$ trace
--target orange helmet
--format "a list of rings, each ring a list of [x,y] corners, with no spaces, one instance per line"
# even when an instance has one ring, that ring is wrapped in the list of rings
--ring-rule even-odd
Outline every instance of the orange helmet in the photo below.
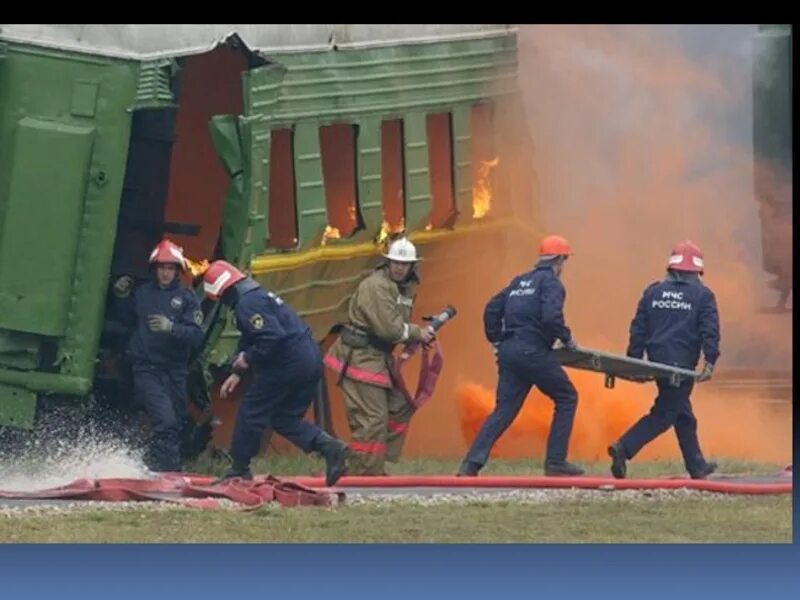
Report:
[[[540,256],[569,256],[573,254],[566,239],[557,235],[550,235],[541,240],[539,251]]]
[[[246,278],[245,274],[229,263],[223,260],[217,260],[212,263],[204,274],[203,278],[204,284],[204,290],[206,297],[216,301],[220,299],[226,290],[238,282]]]
[[[149,260],[150,264],[162,263],[173,264],[177,264],[182,270],[186,270],[186,261],[183,254],[183,249],[169,240],[164,239],[154,248],[150,255]]]
[[[686,240],[678,243],[673,248],[666,268],[670,270],[703,273],[704,267],[703,253],[697,245],[690,241]]]

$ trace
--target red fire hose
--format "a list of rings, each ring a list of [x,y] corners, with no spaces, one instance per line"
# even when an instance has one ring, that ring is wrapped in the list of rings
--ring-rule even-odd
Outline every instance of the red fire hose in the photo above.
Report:
[[[0,499],[46,500],[51,499],[118,502],[125,501],[156,501],[169,502],[191,507],[208,509],[222,507],[221,500],[229,500],[243,509],[255,509],[269,502],[276,502],[283,506],[330,506],[344,501],[344,493],[340,491],[307,487],[292,481],[283,480],[270,476],[257,476],[251,481],[234,479],[215,484],[211,477],[186,476],[179,474],[167,474],[157,479],[80,479],[59,487],[35,491],[0,491]]]

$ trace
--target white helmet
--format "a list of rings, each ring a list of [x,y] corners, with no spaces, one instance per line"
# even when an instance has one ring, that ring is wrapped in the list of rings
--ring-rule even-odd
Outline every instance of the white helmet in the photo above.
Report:
[[[383,255],[383,256],[391,261],[410,263],[417,262],[422,259],[417,257],[416,249],[413,243],[406,238],[399,238],[391,243],[389,247],[388,253]]]

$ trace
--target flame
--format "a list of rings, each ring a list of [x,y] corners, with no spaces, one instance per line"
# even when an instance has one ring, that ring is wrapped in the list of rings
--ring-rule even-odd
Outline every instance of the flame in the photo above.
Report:
[[[348,217],[352,226],[355,226],[357,222],[356,209],[354,205],[350,205],[347,210],[348,210]]]
[[[488,213],[491,208],[492,193],[490,179],[491,172],[499,164],[499,157],[495,157],[492,161],[482,161],[477,173],[476,181],[473,187],[473,218],[478,219],[482,218]]]
[[[426,231],[431,231],[433,229],[433,225],[434,224],[430,223],[426,225],[425,230]]]
[[[405,229],[404,219],[401,219],[399,224],[394,226],[390,225],[386,220],[383,221],[381,229],[376,237],[376,244],[384,244],[391,235],[396,234],[403,233]]]
[[[188,267],[191,272],[193,277],[195,277],[203,274],[209,269],[210,265],[209,261],[205,259],[199,262],[196,262],[188,258],[185,258],[185,261]]]
[[[321,241],[322,246],[326,245],[329,239],[341,239],[341,235],[339,229],[331,226],[327,225],[323,233]]]

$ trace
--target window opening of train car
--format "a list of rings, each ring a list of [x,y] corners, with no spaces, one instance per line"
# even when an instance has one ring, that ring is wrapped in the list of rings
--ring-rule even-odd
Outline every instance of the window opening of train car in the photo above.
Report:
[[[221,114],[240,114],[243,109],[241,72],[246,66],[246,58],[240,52],[226,46],[220,46],[209,52],[178,59],[179,68],[171,83],[177,105],[136,110],[133,114],[129,148],[118,221],[118,232],[115,244],[112,274],[148,279],[148,253],[165,235],[184,249],[186,255],[192,257],[210,257],[217,244],[223,216],[223,202],[230,180],[208,133],[208,123],[213,116]]]
[[[426,129],[429,157],[430,185],[432,197],[432,207],[430,219],[430,225],[434,228],[443,228],[450,227],[454,224],[457,214],[455,205],[454,188],[452,121],[451,113],[437,113],[426,115]]]
[[[296,247],[298,243],[298,227],[296,197],[296,188],[293,155],[293,128],[281,128],[271,130],[270,164],[268,202],[268,247],[276,249],[288,249]]]
[[[404,175],[405,171],[403,146],[404,142],[403,129],[403,123],[401,119],[382,120],[381,129],[381,170],[383,222],[378,241],[382,242],[392,235],[405,231],[405,196]]]
[[[184,248],[188,257],[210,257],[213,253],[218,239],[223,217],[224,199],[231,179],[224,169],[209,133],[209,122],[213,115],[228,114],[235,115],[243,113],[244,108],[240,73],[247,67],[247,58],[241,51],[227,46],[220,46],[209,52],[187,57],[182,62],[179,83],[177,120],[169,174],[169,186],[165,215],[167,222],[184,223],[196,226],[192,231],[164,232],[173,234],[173,240]]]
[[[496,153],[493,128],[494,108],[490,103],[475,104],[471,109],[470,119],[471,123],[471,148],[473,209],[472,214],[473,219],[482,219],[493,210],[494,190],[496,168],[499,163],[499,157]]]
[[[323,244],[332,239],[346,239],[363,226],[358,204],[358,192],[356,162],[356,146],[357,126],[349,124],[333,124],[320,127],[319,133],[321,157],[328,223],[322,239]]]

